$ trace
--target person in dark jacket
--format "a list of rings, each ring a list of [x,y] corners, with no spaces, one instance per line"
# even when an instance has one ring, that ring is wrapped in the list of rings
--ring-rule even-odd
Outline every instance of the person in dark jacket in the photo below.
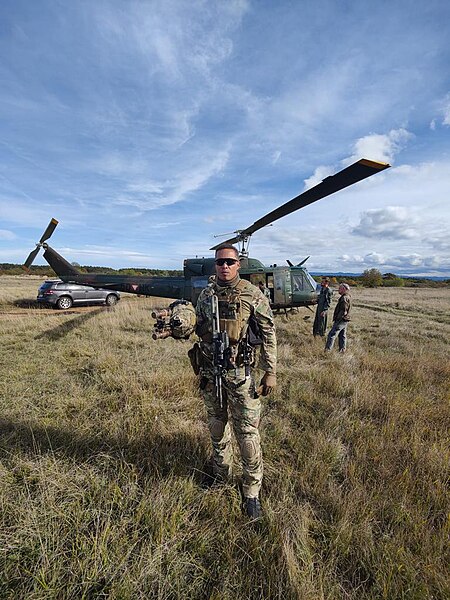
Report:
[[[325,277],[322,277],[321,284],[321,289],[318,298],[318,302],[313,327],[313,336],[324,336],[327,328],[327,312],[331,304],[331,292],[329,288],[329,278]]]
[[[338,335],[339,351],[343,354],[346,350],[347,341],[346,330],[350,320],[351,304],[350,286],[342,282],[339,286],[339,290],[340,297],[333,314],[333,325],[328,335],[325,348],[326,352],[331,350]]]

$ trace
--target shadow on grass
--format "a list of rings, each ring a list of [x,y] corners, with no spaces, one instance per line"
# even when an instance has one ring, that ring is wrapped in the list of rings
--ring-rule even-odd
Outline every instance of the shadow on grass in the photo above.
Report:
[[[12,302],[12,305],[18,308],[31,309],[41,309],[47,308],[49,307],[40,303],[35,300],[27,298],[22,298],[16,300]]]
[[[133,464],[143,476],[165,477],[169,475],[184,476],[193,476],[196,481],[201,482],[210,452],[208,436],[199,432],[176,431],[163,433],[156,431],[145,433],[129,441],[126,436],[111,436],[104,432],[89,434],[80,434],[74,429],[47,427],[35,422],[17,422],[0,418],[0,456],[6,459],[15,453],[24,452],[38,457],[49,453],[55,457],[70,458],[83,463],[95,464],[97,456],[104,465],[104,456],[109,458],[108,472],[114,480],[117,474],[119,463]]]
[[[69,321],[61,324],[52,329],[42,332],[33,338],[37,340],[42,339],[46,339],[52,341],[58,340],[66,335],[73,330],[79,327],[99,313],[104,311],[104,308],[99,308],[97,309],[80,315],[76,318],[72,319]],[[77,313],[70,313],[73,314],[79,314]]]

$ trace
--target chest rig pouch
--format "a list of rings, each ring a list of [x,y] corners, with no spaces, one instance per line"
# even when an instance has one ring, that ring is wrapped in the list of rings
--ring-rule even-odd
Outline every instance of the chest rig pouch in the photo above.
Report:
[[[235,345],[239,343],[242,338],[243,330],[246,324],[243,314],[242,305],[240,300],[241,290],[241,282],[234,288],[224,288],[218,295],[220,330],[225,331],[228,335],[229,341],[231,345]]]

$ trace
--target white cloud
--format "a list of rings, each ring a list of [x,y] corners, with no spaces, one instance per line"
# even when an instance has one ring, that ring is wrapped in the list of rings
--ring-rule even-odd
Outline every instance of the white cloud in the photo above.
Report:
[[[442,257],[434,256],[426,256],[416,253],[391,256],[375,252],[371,252],[363,256],[346,254],[339,256],[339,261],[345,268],[354,271],[361,272],[367,268],[377,268],[383,272],[390,271],[406,274],[410,273],[414,271],[418,273],[417,268],[440,270],[437,274],[444,275],[450,264],[450,260]]]
[[[356,264],[356,265],[365,263],[364,262],[364,257],[359,255],[354,255],[344,254],[340,256],[339,257],[339,261],[345,264],[349,264],[353,265]]]
[[[354,145],[354,151],[352,156],[342,161],[344,165],[348,165],[361,158],[366,158],[382,162],[393,163],[396,155],[404,149],[409,141],[415,136],[404,128],[390,130],[387,134],[369,134],[357,140]]]
[[[334,174],[337,171],[331,166],[325,166],[323,165],[316,168],[312,176],[304,180],[305,188],[307,190],[317,185],[323,181],[327,177]]]
[[[421,266],[424,264],[424,258],[420,255],[416,253],[414,253],[407,255],[401,255],[394,257],[390,258],[390,263],[393,265],[405,268]]]
[[[386,263],[386,259],[385,256],[379,253],[375,252],[372,252],[364,256],[364,262],[369,265],[382,265]]]
[[[426,240],[430,246],[434,248],[439,251],[448,252],[450,255],[450,237],[447,229],[446,231],[436,232],[438,233],[432,233],[430,237],[426,237]]]
[[[411,211],[404,207],[398,206],[390,206],[382,209],[371,209],[362,214],[360,218],[359,224],[351,229],[351,233],[370,238],[403,239],[410,239],[417,238],[419,234],[418,227],[418,220]]]
[[[401,128],[389,131],[387,134],[370,134],[356,140],[353,145],[353,154],[350,156],[340,161],[340,167],[346,167],[359,160],[365,158],[381,162],[393,163],[396,155],[404,149],[408,141],[415,136],[405,129]],[[314,174],[304,181],[306,190],[311,188],[323,181],[326,177],[335,174],[340,168],[332,165],[321,165],[315,169]]]

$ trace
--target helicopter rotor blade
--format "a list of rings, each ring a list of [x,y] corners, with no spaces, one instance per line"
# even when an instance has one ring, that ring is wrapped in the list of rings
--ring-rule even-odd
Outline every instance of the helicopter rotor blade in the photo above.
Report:
[[[224,244],[234,244],[241,241],[242,238],[238,235],[239,236],[236,236],[227,240],[221,242],[221,243],[214,246],[209,249],[211,250],[215,250]]]
[[[366,159],[361,159],[336,174],[325,178],[322,182],[300,194],[294,198],[261,218],[249,227],[243,230],[237,231],[235,236],[221,243],[229,243],[234,244],[248,237],[260,229],[283,217],[312,203],[356,183],[381,171],[391,166],[387,163],[383,163]],[[217,249],[216,245],[211,249]]]
[[[24,264],[24,266],[27,270],[30,267],[40,250],[40,246],[38,245],[29,255],[26,260]]]
[[[41,244],[45,241],[50,238],[54,231],[59,221],[53,218],[52,218],[49,224],[43,234],[39,242],[39,244]]]

